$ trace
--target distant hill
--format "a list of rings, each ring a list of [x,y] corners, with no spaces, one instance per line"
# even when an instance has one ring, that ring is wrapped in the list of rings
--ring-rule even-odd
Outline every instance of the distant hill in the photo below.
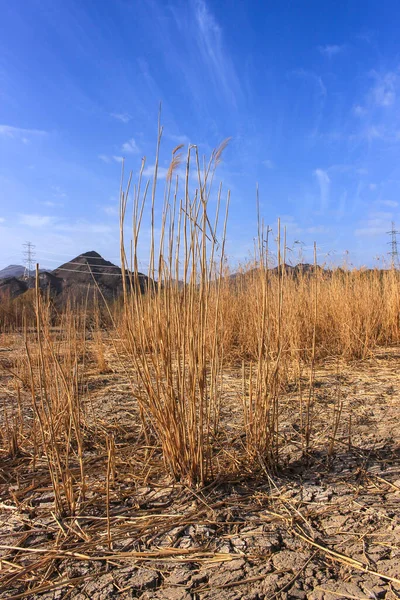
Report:
[[[19,278],[23,276],[25,271],[25,267],[21,265],[10,265],[0,270],[0,280],[10,278],[12,277]],[[41,272],[50,272],[46,269],[40,269]]]
[[[0,279],[4,279],[12,277],[20,277],[24,274],[25,268],[24,266],[20,265],[10,265],[0,270]]]
[[[106,260],[93,250],[80,255],[51,272],[41,270],[39,281],[41,289],[48,290],[53,297],[57,306],[62,307],[70,299],[77,301],[93,300],[94,295],[99,290],[104,298],[108,301],[116,300],[123,292],[123,285],[121,268]],[[24,267],[11,266],[0,272],[0,299],[8,299],[13,300],[22,295],[35,286],[35,277],[24,280],[22,276],[24,272]],[[139,272],[138,277],[140,289],[142,293],[148,288],[150,279]],[[11,267],[20,268],[22,272],[19,276],[14,274]],[[1,277],[2,272],[6,272],[5,276]]]
[[[0,279],[0,301],[5,299],[14,300],[19,296],[23,294],[28,290],[28,286],[26,282],[21,279],[14,277],[9,277],[5,279]]]

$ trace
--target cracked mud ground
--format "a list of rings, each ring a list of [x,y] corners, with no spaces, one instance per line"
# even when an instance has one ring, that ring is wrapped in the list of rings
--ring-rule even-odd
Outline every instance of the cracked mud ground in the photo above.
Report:
[[[90,404],[98,428],[115,427],[118,456],[115,485],[110,496],[109,531],[107,535],[105,506],[96,501],[98,490],[104,487],[104,457],[93,454],[93,469],[83,514],[60,521],[54,518],[52,492],[37,464],[35,477],[26,473],[26,457],[1,457],[0,552],[0,598],[86,599],[129,598],[185,600],[295,598],[329,599],[344,598],[400,598],[400,436],[398,424],[400,402],[399,349],[380,350],[367,360],[340,366],[340,392],[344,405],[334,455],[328,459],[326,424],[338,393],[337,365],[326,363],[317,370],[315,429],[322,435],[307,460],[300,457],[297,429],[289,418],[296,391],[282,398],[281,434],[286,441],[280,472],[253,478],[236,474],[216,481],[204,490],[193,491],[182,485],[172,485],[164,475],[140,477],[132,471],[132,464],[138,460],[130,449],[136,434],[131,425],[136,416],[129,387],[125,385],[118,370],[89,380]],[[1,371],[0,394],[4,401],[13,394],[7,370]],[[235,413],[241,409],[233,403],[229,410],[231,435],[240,430]],[[232,375],[232,399],[235,395],[235,381]]]

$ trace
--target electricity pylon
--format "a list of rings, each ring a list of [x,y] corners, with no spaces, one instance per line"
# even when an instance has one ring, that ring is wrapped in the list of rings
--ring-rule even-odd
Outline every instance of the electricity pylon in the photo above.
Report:
[[[24,249],[23,253],[25,265],[25,268],[23,277],[25,280],[30,277],[33,270],[35,253],[34,250],[36,246],[29,241],[23,244]]]

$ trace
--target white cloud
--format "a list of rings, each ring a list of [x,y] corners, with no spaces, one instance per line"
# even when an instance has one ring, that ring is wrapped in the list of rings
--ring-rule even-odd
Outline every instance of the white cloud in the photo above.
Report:
[[[134,138],[132,138],[130,139],[122,145],[122,150],[123,152],[132,153],[138,153],[139,151],[136,142]]]
[[[273,161],[268,159],[267,159],[262,162],[262,163],[266,168],[271,170],[275,168],[275,165]]]
[[[127,123],[132,120],[132,116],[128,113],[111,113],[111,117],[124,123]]]
[[[104,223],[92,223],[85,220],[80,220],[73,223],[63,222],[56,224],[52,229],[63,232],[78,233],[92,233],[107,234],[115,232],[115,227]]]
[[[34,228],[43,227],[51,225],[53,221],[53,217],[47,215],[27,214],[19,214],[19,220],[20,224],[25,226]]]
[[[169,139],[176,143],[178,145],[185,144],[183,145],[188,145],[190,144],[190,140],[188,136],[184,134],[183,135],[175,134],[171,134],[167,132],[163,135]]]
[[[153,177],[154,175],[155,169],[155,165],[148,165],[143,171],[143,176],[146,177]],[[168,168],[159,166],[158,168],[157,175],[157,179],[165,179],[167,175],[168,171]]]
[[[318,49],[320,53],[330,58],[337,55],[341,53],[345,50],[345,45],[326,45],[324,46],[319,46]]]
[[[56,185],[54,186],[52,186],[53,194],[54,197],[59,198],[67,198],[67,194],[60,186]]]
[[[377,107],[388,107],[393,105],[396,99],[396,94],[399,78],[397,74],[393,72],[388,72],[382,76],[377,74],[374,71],[373,75],[377,80],[375,85],[371,91],[373,101]]]
[[[384,126],[380,125],[368,125],[355,134],[350,135],[349,138],[351,140],[359,140],[357,139],[365,140],[370,143],[376,140],[382,140],[389,141],[390,137],[386,130]]]
[[[2,217],[0,217],[0,223],[4,223],[5,221],[6,220]]]
[[[309,228],[304,229],[304,232],[310,234],[324,234],[329,232],[329,230],[326,226],[320,225],[316,225],[318,226],[307,227]]]
[[[389,207],[390,208],[394,208],[398,207],[399,203],[397,201],[389,200],[380,200],[379,203],[380,204],[383,206]]]
[[[394,215],[390,212],[382,211],[371,211],[369,214],[369,218],[371,219],[384,221],[385,222],[390,222],[393,216]]]
[[[111,205],[106,205],[102,207],[102,210],[109,216],[115,216],[119,215],[119,210],[118,206],[114,204],[109,204]]]
[[[19,224],[34,228],[44,228],[50,226],[50,231],[55,231],[71,233],[110,233],[114,232],[115,228],[107,223],[94,223],[83,219],[75,221],[70,221],[47,215],[27,214],[19,214]]]
[[[122,163],[125,157],[116,155],[110,156],[102,154],[103,155],[99,155],[98,158],[105,163],[110,163],[113,161],[120,163]]]
[[[215,85],[224,93],[225,97],[231,104],[236,105],[237,99],[241,94],[240,80],[237,75],[232,60],[225,50],[223,40],[222,30],[204,0],[194,0],[193,4],[194,8],[194,14],[197,26],[197,42],[204,60],[207,64],[213,75]]]
[[[386,234],[390,230],[393,214],[390,212],[373,211],[368,214],[368,218],[360,223],[361,226],[355,230],[355,235],[358,237],[374,237],[380,235]]]
[[[325,210],[328,206],[329,202],[330,182],[331,181],[327,172],[321,169],[315,169],[314,174],[317,179],[320,190],[321,210]]]
[[[358,104],[353,107],[353,111],[356,116],[361,117],[366,115],[368,111],[367,110],[366,108]]]
[[[313,81],[316,85],[319,91],[321,97],[325,97],[327,94],[327,90],[325,85],[321,77],[312,71],[309,71],[305,69],[298,69],[292,72],[296,76]]]
[[[369,226],[371,227],[369,227],[359,228],[355,230],[355,236],[360,237],[374,237],[386,233],[386,228]]]
[[[26,144],[29,143],[29,136],[44,136],[47,132],[42,130],[34,129],[28,129],[11,126],[2,124],[0,127],[0,137],[3,137],[13,139],[17,139],[21,141]]]

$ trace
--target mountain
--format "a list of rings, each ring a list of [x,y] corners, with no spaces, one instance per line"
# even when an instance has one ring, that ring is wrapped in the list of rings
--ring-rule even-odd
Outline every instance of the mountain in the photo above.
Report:
[[[28,286],[25,280],[19,279],[15,277],[9,277],[4,279],[0,279],[0,301],[8,299],[11,300],[15,300],[19,296],[23,294],[28,290]]]
[[[120,296],[123,292],[123,285],[121,268],[106,260],[99,254],[93,250],[80,255],[68,262],[63,264],[52,272],[53,275],[62,280],[62,295],[73,297],[74,299],[83,300],[86,296],[90,288],[93,291],[98,289],[107,301],[113,300]],[[138,272],[139,285],[142,293],[147,289],[149,281],[148,277]],[[128,276],[126,276],[127,282],[129,286]]]
[[[24,273],[25,269],[25,267],[20,265],[10,265],[0,270],[0,279],[4,279],[12,277],[22,277]]]
[[[23,277],[23,276],[25,272],[25,267],[21,265],[9,265],[0,271],[0,280],[1,280],[13,277],[18,278]],[[40,269],[40,272],[52,272],[46,269]]]
[[[101,294],[108,302],[116,299],[123,294],[123,285],[121,268],[106,260],[93,250],[80,255],[51,272],[41,270],[39,277],[39,284],[42,290],[48,291],[53,298],[55,303],[59,307],[64,306],[69,299],[80,302],[85,301],[92,302],[95,294],[100,298]],[[9,276],[0,280],[0,299],[8,299],[13,300],[22,295],[35,286],[35,277],[31,277],[25,280],[21,277],[15,276]],[[149,286],[150,278],[138,272],[138,280],[141,293],[145,292]],[[129,277],[127,273],[126,278],[129,290]]]

